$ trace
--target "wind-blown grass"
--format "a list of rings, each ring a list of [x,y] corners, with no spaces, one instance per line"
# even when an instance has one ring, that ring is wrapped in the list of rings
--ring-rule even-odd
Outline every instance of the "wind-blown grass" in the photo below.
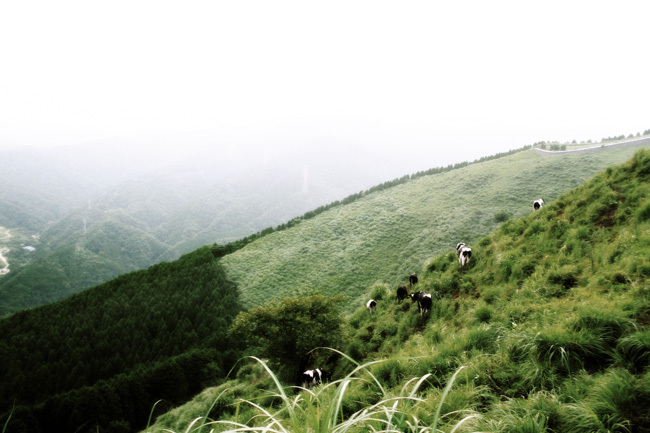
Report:
[[[414,415],[419,406],[426,402],[419,394],[422,385],[430,378],[430,374],[406,381],[397,395],[392,395],[371,372],[371,367],[384,361],[374,361],[360,364],[341,352],[335,351],[357,366],[348,375],[341,379],[312,388],[294,387],[286,388],[263,360],[251,356],[264,370],[273,383],[275,391],[269,391],[277,400],[277,404],[266,407],[252,400],[243,399],[237,402],[237,406],[246,405],[253,409],[254,413],[247,421],[238,419],[237,414],[231,419],[210,420],[207,415],[194,418],[185,429],[184,433],[213,431],[238,432],[315,433],[341,433],[367,431],[380,432],[399,432],[425,433],[442,431],[438,427],[445,424],[444,417],[450,415],[442,412],[444,402],[451,390],[462,367],[453,374],[442,392],[432,422],[426,426]],[[381,396],[376,403],[368,405],[348,415],[345,415],[344,403],[353,383],[372,386]],[[477,413],[468,413],[446,430],[453,433],[477,417]],[[145,431],[157,431],[154,426]],[[216,399],[222,398],[223,392]],[[163,429],[170,432],[174,430]]]

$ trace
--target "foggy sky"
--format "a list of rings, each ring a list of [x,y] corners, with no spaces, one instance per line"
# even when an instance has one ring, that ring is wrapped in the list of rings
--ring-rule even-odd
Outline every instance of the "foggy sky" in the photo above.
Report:
[[[646,20],[650,9],[643,1],[448,2],[426,1],[123,1],[97,2],[64,0],[55,2],[37,1],[3,2],[0,6],[0,150],[20,145],[52,146],[116,141],[139,145],[151,144],[219,146],[245,143],[266,146],[291,143],[318,146],[349,143],[413,156],[437,155],[441,161],[471,159],[545,140],[598,140],[606,136],[642,132],[650,127]]]

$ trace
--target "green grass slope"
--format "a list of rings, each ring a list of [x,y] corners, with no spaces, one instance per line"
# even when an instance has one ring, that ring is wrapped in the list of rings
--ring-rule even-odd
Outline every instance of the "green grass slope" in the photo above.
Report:
[[[325,294],[343,294],[349,297],[349,305],[353,306],[359,295],[378,282],[396,286],[406,282],[406,276],[421,269],[422,263],[431,257],[450,250],[460,241],[471,243],[494,230],[506,218],[524,216],[532,210],[532,201],[542,196],[548,203],[612,164],[620,163],[630,158],[635,148],[621,148],[594,153],[553,157],[543,157],[530,150],[435,175],[418,177],[398,186],[366,195],[348,205],[335,207],[313,218],[302,221],[294,227],[268,235],[225,257],[222,261],[229,278],[239,285],[245,306],[258,305],[279,297],[288,296],[302,290],[315,290]]]
[[[334,382],[308,390],[293,389],[277,382],[277,377],[258,361],[246,366],[230,382],[204,391],[192,401],[159,418],[146,432],[217,431],[238,428],[249,431],[333,432],[401,431],[410,433],[494,431],[499,432],[650,432],[650,151],[640,151],[625,165],[607,170],[538,211],[504,223],[497,231],[474,242],[471,264],[461,270],[455,252],[441,254],[428,261],[417,288],[434,294],[433,310],[422,318],[412,302],[396,303],[393,289],[379,284],[365,294],[379,300],[374,315],[360,307],[349,316],[345,324],[347,339],[341,349],[348,354],[327,366],[334,370]]]

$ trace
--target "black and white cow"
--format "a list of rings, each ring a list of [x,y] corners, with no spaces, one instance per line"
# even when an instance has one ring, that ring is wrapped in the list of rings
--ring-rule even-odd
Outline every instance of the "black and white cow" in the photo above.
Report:
[[[366,307],[370,313],[373,313],[377,305],[375,300],[371,299],[366,303]]]
[[[422,317],[430,311],[432,306],[432,298],[431,294],[427,293],[425,293],[420,296],[420,300],[418,302],[419,309],[421,317]]]
[[[409,296],[407,288],[403,285],[400,285],[397,289],[396,298],[397,296],[398,303],[401,303],[402,301],[403,300]]]
[[[457,254],[459,257],[459,261],[461,268],[468,264],[471,257],[471,248],[470,248],[463,242],[461,242],[457,244],[456,249]]]
[[[543,197],[539,199],[534,201],[533,203],[533,207],[535,211],[539,210],[543,207],[544,203]]]
[[[309,387],[318,385],[321,381],[321,375],[322,373],[320,369],[316,369],[312,370],[308,370],[302,373],[302,384],[305,389]]]
[[[463,245],[458,252],[459,257],[459,261],[461,268],[465,267],[469,262],[471,257],[472,252],[471,248],[468,247]]]
[[[328,381],[331,379],[331,372],[317,368],[312,370],[308,370],[302,373],[302,384],[304,388],[315,386]]]
[[[418,311],[422,317],[431,309],[432,303],[432,299],[431,295],[423,291],[413,293],[410,295],[412,302],[418,302]]]
[[[411,288],[418,283],[418,278],[415,272],[409,276],[409,287]]]

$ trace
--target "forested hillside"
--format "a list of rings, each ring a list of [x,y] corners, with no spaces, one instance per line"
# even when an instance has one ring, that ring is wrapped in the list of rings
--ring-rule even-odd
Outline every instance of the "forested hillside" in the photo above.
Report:
[[[0,275],[0,317],[28,308],[55,301],[125,273],[178,257],[203,245],[230,242],[269,227],[278,225],[296,216],[406,172],[412,167],[404,161],[388,161],[379,154],[355,147],[324,146],[322,151],[314,152],[302,146],[275,146],[273,151],[263,146],[221,146],[214,150],[200,149],[180,155],[164,147],[152,146],[148,154],[134,146],[103,145],[54,149],[49,151],[25,150],[5,151],[0,154],[0,225],[12,236],[0,238],[0,249],[8,262],[8,273]]]
[[[141,424],[157,400],[164,399],[163,407],[181,403],[206,385],[224,376],[238,357],[238,344],[227,340],[226,332],[233,318],[240,310],[238,291],[226,278],[210,249],[204,247],[174,262],[158,264],[145,271],[133,272],[59,302],[36,309],[21,312],[0,322],[0,354],[4,367],[0,372],[0,411],[8,416],[14,406],[10,431],[58,431],[65,432],[74,431],[90,420],[96,425],[124,427],[128,432],[130,423]]]
[[[631,157],[636,148],[622,148],[587,154],[542,157],[532,149],[473,164],[460,164],[452,170],[442,170],[434,174],[407,178],[394,187],[366,194],[359,194],[356,200],[344,206],[334,207],[313,218],[296,221],[291,229],[266,236],[225,257],[223,263],[229,277],[241,287],[243,303],[249,307],[302,290],[313,289],[325,294],[343,294],[348,296],[348,306],[352,308],[359,303],[358,296],[375,283],[395,285],[408,282],[405,277],[421,269],[421,264],[433,256],[453,250],[459,238],[470,244],[495,229],[504,221],[527,214],[532,208],[532,202],[541,197],[550,202],[610,165],[623,162]]]
[[[628,163],[608,169],[580,187],[558,197],[536,212],[507,221],[496,231],[469,244],[473,253],[467,267],[461,268],[455,251],[438,255],[424,263],[420,281],[412,290],[430,293],[434,302],[429,313],[421,315],[412,301],[396,302],[395,286],[377,285],[366,292],[364,299],[375,298],[378,304],[373,314],[360,305],[342,324],[345,336],[334,349],[318,349],[309,366],[331,369],[333,381],[310,389],[295,388],[280,380],[282,370],[270,370],[265,362],[253,358],[230,382],[205,390],[192,401],[160,417],[146,432],[205,432],[239,428],[251,431],[332,432],[336,431],[473,432],[650,432],[650,181],[650,151],[638,151]],[[250,352],[251,356],[273,356],[272,352]]]

